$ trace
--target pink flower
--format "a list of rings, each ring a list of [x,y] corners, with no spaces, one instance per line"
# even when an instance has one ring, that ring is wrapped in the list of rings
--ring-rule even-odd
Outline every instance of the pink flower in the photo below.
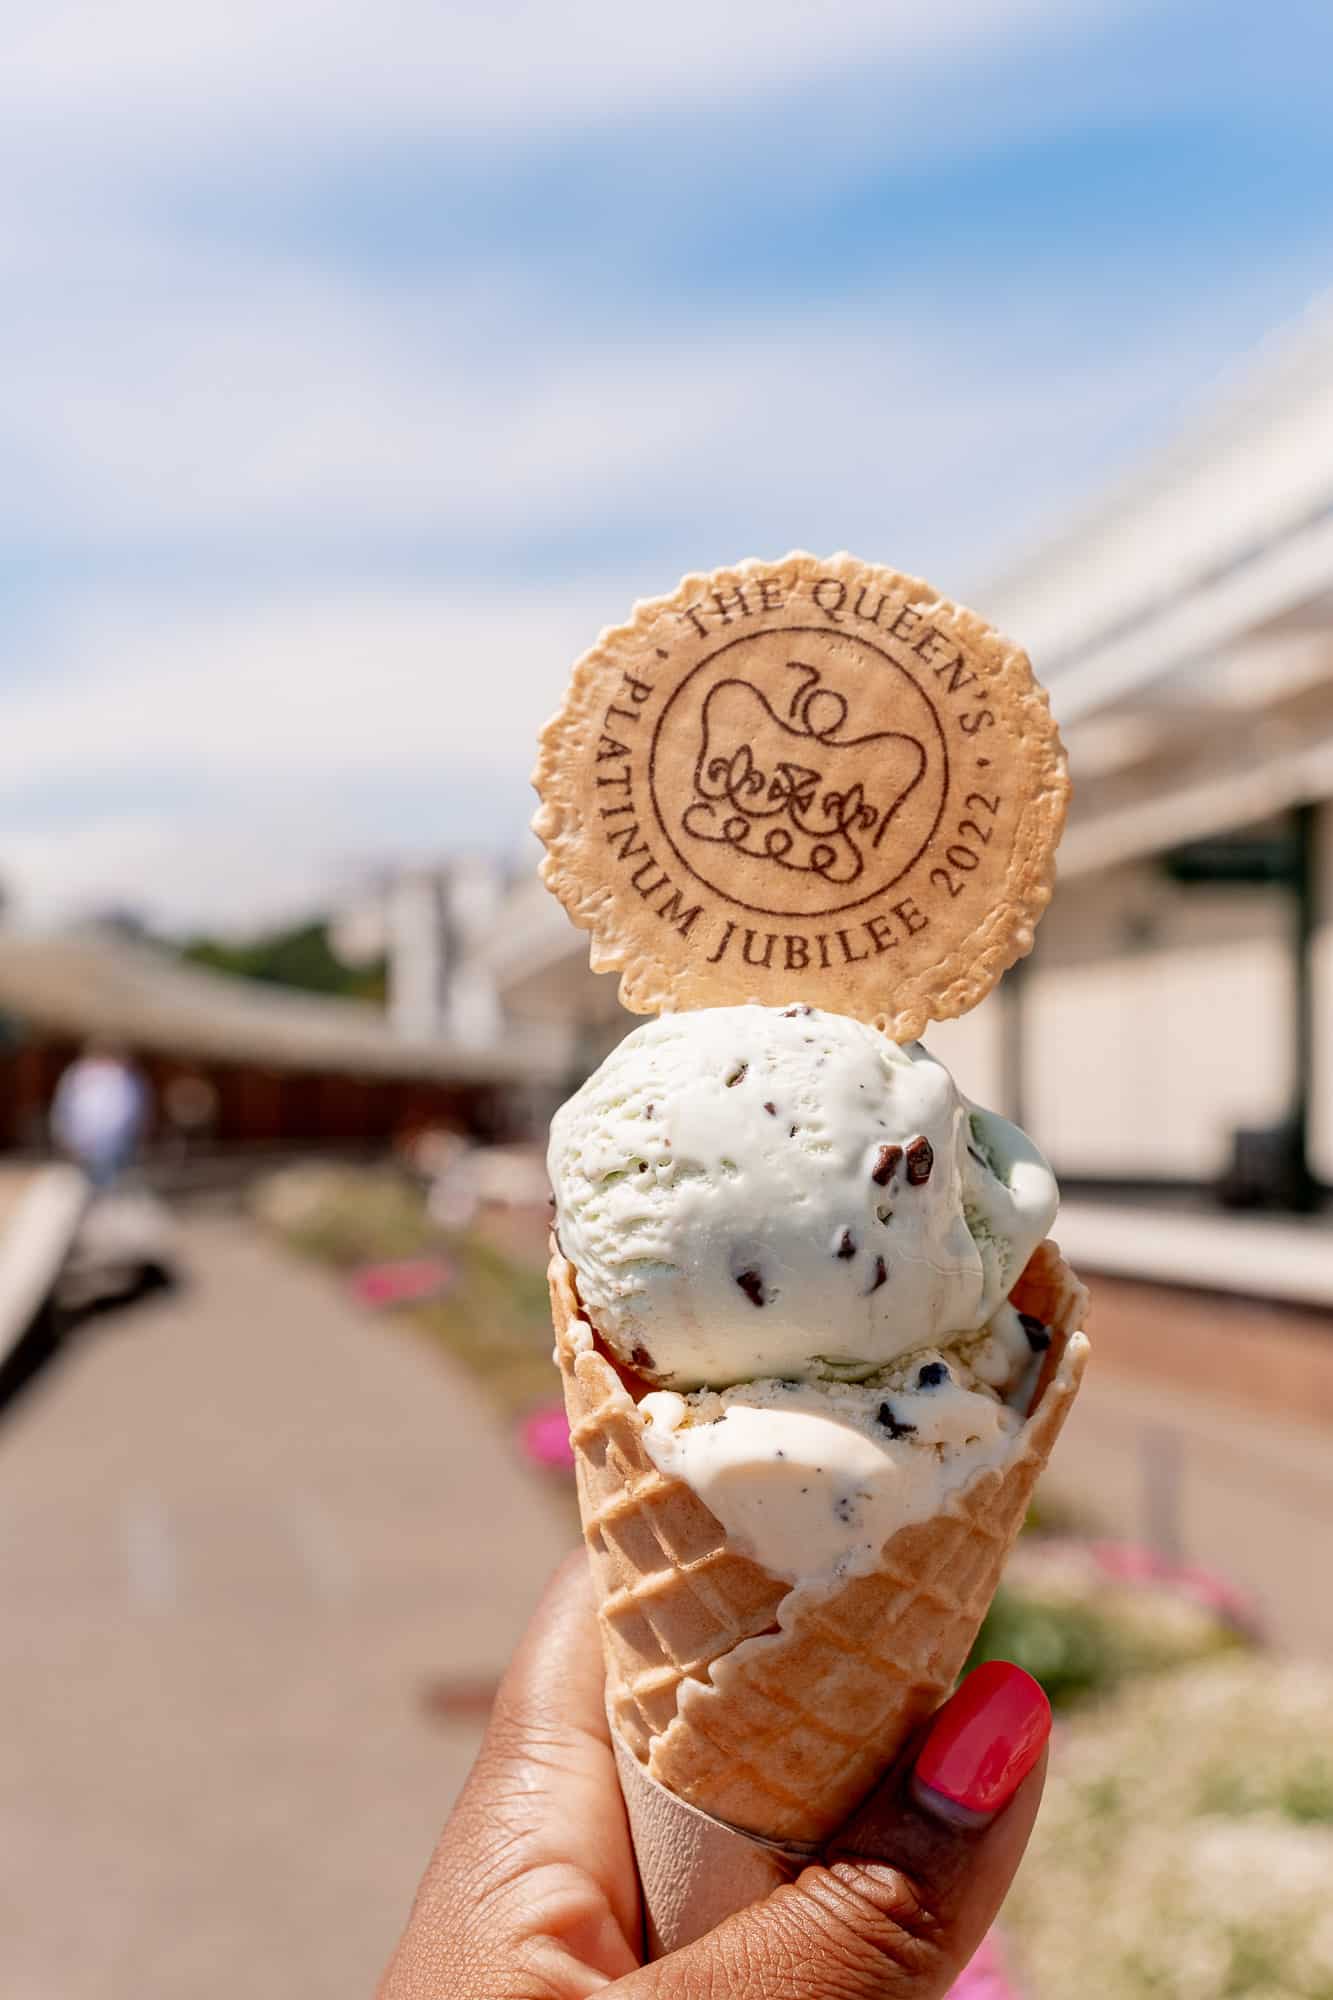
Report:
[[[950,1990],[947,2000],[1020,2000],[1005,1971],[996,1938],[993,1931],[984,1940],[976,1955],[960,1978]]]
[[[1089,1543],[1090,1554],[1102,1572],[1120,1581],[1155,1584],[1191,1598],[1246,1633],[1255,1634],[1259,1631],[1259,1617],[1255,1605],[1224,1578],[1195,1565],[1174,1563],[1141,1546],[1105,1541]]]
[[[529,1461],[546,1469],[567,1470],[573,1467],[575,1460],[570,1442],[567,1418],[562,1404],[550,1404],[538,1408],[523,1419],[519,1427],[520,1448]]]
[[[362,1267],[348,1281],[353,1297],[363,1306],[380,1307],[411,1303],[439,1295],[448,1290],[454,1279],[453,1269],[443,1258],[423,1257],[378,1263]]]

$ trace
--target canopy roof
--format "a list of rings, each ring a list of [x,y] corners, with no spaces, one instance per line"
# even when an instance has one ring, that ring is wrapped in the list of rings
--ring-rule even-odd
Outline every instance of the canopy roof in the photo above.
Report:
[[[101,929],[42,934],[0,929],[0,1010],[39,1030],[77,1040],[102,1039],[185,1059],[255,1065],[269,1069],[478,1084],[528,1081],[548,1075],[549,1064],[539,1047],[527,1048],[521,1039],[482,1049],[441,1039],[409,1040],[394,1034],[382,1012],[364,1003],[299,993],[209,971],[180,961],[150,945]]]
[[[978,608],[1028,648],[1068,742],[1076,798],[1059,865],[1064,877],[1127,861],[1254,822],[1289,806],[1333,797],[1333,348],[1332,297],[1270,341],[1181,433],[1043,548],[978,593]]]

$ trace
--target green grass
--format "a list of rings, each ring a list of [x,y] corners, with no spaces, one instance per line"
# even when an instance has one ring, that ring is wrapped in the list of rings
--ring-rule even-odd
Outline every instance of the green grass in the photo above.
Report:
[[[410,1326],[432,1340],[476,1377],[508,1420],[559,1395],[544,1263],[503,1251],[476,1229],[445,1233],[431,1223],[420,1188],[395,1170],[325,1166],[277,1175],[255,1188],[252,1205],[262,1222],[298,1251],[345,1272],[361,1264],[433,1254],[446,1258],[455,1269],[455,1282],[446,1295],[434,1302],[388,1310],[385,1316],[394,1326]]]
[[[553,1338],[545,1274],[521,1263],[472,1232],[451,1238],[444,1247],[459,1271],[456,1285],[443,1299],[408,1310],[407,1317],[470,1369],[505,1413],[512,1417],[559,1394],[559,1382],[552,1360]]]
[[[262,1190],[259,1199],[261,1218],[270,1222],[294,1248],[343,1269],[362,1264],[410,1257],[442,1248],[439,1234],[430,1224],[420,1192],[403,1176],[390,1170],[329,1169],[310,1179],[310,1193],[289,1216],[276,1205],[269,1215]],[[273,1186],[293,1176],[275,1176]]]
[[[1033,1675],[1043,1686],[1054,1707],[1065,1708],[1110,1691],[1130,1679],[1167,1672],[1197,1660],[1230,1652],[1248,1643],[1231,1626],[1204,1611],[1182,1623],[1170,1611],[1170,1595],[1116,1585],[1090,1571],[1076,1589],[1043,1590],[1040,1574],[1011,1574],[997,1591],[969,1660],[969,1666],[996,1659],[1012,1661]],[[1329,1773],[1312,1765],[1301,1801],[1307,1819],[1322,1820],[1329,1804]],[[1168,1613],[1164,1618],[1152,1611],[1155,1601]]]
[[[1041,1683],[1053,1705],[1062,1706],[1116,1684],[1123,1672],[1113,1627],[1088,1606],[1075,1604],[1054,1606],[1034,1603],[1002,1584],[988,1612],[968,1663],[968,1668],[989,1660],[1005,1660],[1020,1666]]]

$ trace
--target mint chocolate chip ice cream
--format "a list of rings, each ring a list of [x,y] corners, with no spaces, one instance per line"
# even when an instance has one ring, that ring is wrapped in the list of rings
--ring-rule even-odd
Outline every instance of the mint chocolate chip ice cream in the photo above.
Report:
[[[561,1247],[578,1271],[581,1296],[609,1348],[650,1380],[676,1388],[719,1387],[770,1375],[815,1379],[868,1373],[916,1350],[985,1326],[1055,1217],[1057,1194],[1052,1170],[1018,1128],[971,1105],[921,1044],[900,1048],[869,1025],[827,1011],[747,1005],[664,1015],[629,1034],[553,1120],[549,1157]]]

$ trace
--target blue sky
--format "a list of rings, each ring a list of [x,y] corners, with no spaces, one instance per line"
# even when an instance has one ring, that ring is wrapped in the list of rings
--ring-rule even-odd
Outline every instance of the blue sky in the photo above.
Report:
[[[1333,9],[1166,0],[868,0],[479,6],[424,0],[126,0],[114,9],[24,0],[8,14],[0,102],[0,256],[9,304],[0,336],[0,869],[35,918],[128,902],[165,921],[242,923],[306,907],[383,858],[481,845],[522,852],[532,740],[574,655],[638,596],[737,556],[847,546],[985,604],[985,582],[1196,412],[1257,341],[1323,291],[1333,265],[1333,138],[1326,111]]]

